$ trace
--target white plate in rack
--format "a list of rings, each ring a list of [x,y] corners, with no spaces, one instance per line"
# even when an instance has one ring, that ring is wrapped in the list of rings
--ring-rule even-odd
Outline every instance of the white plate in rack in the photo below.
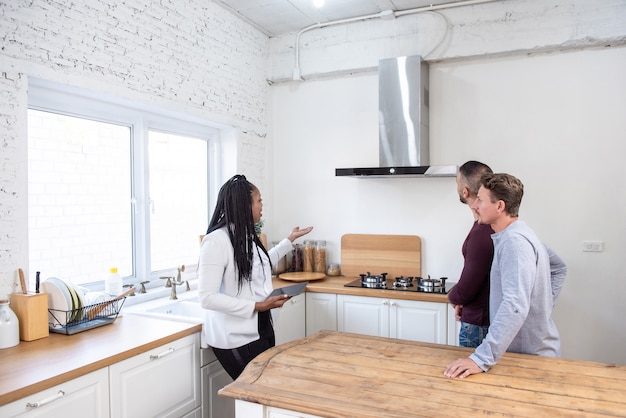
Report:
[[[41,291],[48,294],[48,308],[54,310],[53,312],[48,314],[49,322],[53,327],[65,327],[68,319],[66,312],[72,309],[72,298],[66,285],[59,279],[51,277],[41,283]]]
[[[66,285],[76,294],[77,298],[77,304],[74,309],[76,309],[76,315],[71,319],[74,321],[81,320],[85,313],[83,308],[87,305],[85,296],[79,286],[75,284],[70,282],[66,282]]]

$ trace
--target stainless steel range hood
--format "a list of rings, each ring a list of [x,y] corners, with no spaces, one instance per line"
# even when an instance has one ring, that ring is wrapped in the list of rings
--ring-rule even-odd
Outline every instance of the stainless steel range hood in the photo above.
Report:
[[[429,166],[429,72],[428,65],[419,55],[379,60],[379,167],[361,168],[336,168],[336,176],[365,177],[445,177],[456,176],[458,166]]]

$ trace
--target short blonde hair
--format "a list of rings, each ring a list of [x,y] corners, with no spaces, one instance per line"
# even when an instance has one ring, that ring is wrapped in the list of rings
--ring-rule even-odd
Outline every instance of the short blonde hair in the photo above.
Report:
[[[524,187],[522,182],[514,176],[504,173],[490,173],[482,175],[481,179],[481,184],[483,187],[491,192],[492,200],[494,203],[499,200],[502,200],[505,204],[505,210],[510,216],[517,217],[524,192]]]

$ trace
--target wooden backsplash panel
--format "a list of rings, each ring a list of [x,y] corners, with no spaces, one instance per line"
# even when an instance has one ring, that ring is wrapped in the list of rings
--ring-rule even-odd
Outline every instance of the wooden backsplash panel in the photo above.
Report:
[[[391,279],[401,276],[421,276],[421,238],[414,235],[388,235],[366,234],[344,234],[341,239],[341,271],[343,276],[357,276],[369,272],[373,274],[388,273],[387,277]]]

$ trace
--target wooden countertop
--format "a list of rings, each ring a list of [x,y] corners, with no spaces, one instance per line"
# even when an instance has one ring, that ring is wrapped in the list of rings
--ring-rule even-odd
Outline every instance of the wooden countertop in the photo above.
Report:
[[[72,335],[50,333],[49,337],[29,342],[22,341],[17,346],[0,350],[0,406],[126,359],[195,333],[202,331],[202,325],[163,320],[137,315],[130,314],[119,317],[111,324]]]
[[[448,303],[446,294],[439,294],[408,291],[386,290],[348,287],[344,287],[345,284],[357,279],[359,277],[333,276],[326,276],[326,278],[318,280],[310,281],[306,288],[306,292],[310,292],[339,294],[376,297],[395,299],[411,300]],[[294,284],[294,282],[276,278],[273,278],[273,284],[274,288],[282,287]]]
[[[270,349],[253,360],[237,380],[220,391],[222,396],[324,417],[349,417],[470,416],[476,415],[545,417],[550,416],[624,416],[626,409],[626,366],[507,353],[489,372],[471,376],[465,379],[450,379],[443,376],[445,365],[458,358],[467,356],[473,349],[328,331],[321,331],[314,335]]]

